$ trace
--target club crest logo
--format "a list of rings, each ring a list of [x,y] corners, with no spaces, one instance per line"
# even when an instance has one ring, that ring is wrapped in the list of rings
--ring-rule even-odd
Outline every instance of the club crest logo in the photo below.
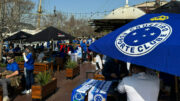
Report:
[[[76,93],[74,97],[73,95],[73,101],[81,101],[85,98],[84,97],[81,93]]]
[[[121,52],[126,55],[135,57],[142,56],[149,53],[150,52],[154,49],[160,44],[168,39],[172,32],[172,30],[171,26],[165,23],[159,22],[156,22],[152,23],[146,23],[135,26],[128,29],[123,32],[116,38],[115,43],[116,48]]]
[[[102,95],[98,94],[94,96],[94,101],[105,101],[105,100]]]

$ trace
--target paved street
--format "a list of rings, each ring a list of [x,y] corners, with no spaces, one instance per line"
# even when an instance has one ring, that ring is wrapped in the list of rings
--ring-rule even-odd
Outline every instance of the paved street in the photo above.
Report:
[[[72,80],[68,79],[68,81],[65,76],[65,70],[61,70],[60,72],[56,72],[55,77],[56,77],[58,81],[57,86],[58,88],[56,92],[46,99],[46,101],[70,101],[71,99],[71,93],[74,88],[82,83],[86,80],[85,75],[86,77],[86,71],[89,71],[94,69],[94,66],[89,63],[84,63],[86,64],[82,64],[80,67],[81,71],[80,70],[80,75],[76,77]],[[13,100],[16,101],[32,101],[31,95],[19,95]],[[92,77],[92,75],[89,75],[89,77]]]

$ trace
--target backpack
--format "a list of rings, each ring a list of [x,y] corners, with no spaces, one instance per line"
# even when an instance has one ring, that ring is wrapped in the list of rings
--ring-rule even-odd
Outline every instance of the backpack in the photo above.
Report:
[[[10,85],[13,87],[19,87],[19,84],[20,86],[22,76],[21,75],[17,75],[9,78],[10,80]],[[9,75],[13,73],[13,71],[4,71],[2,74],[1,79],[6,79],[6,75]]]

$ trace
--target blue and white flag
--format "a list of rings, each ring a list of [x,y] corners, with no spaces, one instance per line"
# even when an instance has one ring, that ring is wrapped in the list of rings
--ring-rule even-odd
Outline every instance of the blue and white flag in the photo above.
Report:
[[[97,85],[94,85],[88,93],[88,101],[107,101],[107,97],[109,88],[111,87],[112,81],[100,81],[100,80],[95,84]]]
[[[99,80],[89,79],[87,81],[80,85],[72,91],[71,101],[85,101],[85,97],[87,96],[88,90],[90,90],[92,86],[93,87],[98,81]]]
[[[103,37],[91,44],[90,49],[94,51],[99,53],[104,54],[110,57],[135,64],[144,66],[148,68],[154,69],[160,71],[175,75],[180,76],[180,39],[180,14],[179,14],[160,13],[162,14],[147,14],[133,21]]]

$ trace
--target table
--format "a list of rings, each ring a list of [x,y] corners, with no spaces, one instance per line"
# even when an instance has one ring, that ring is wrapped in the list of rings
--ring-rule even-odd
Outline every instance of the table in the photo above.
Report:
[[[109,90],[111,87],[112,81],[104,81],[100,80],[88,79],[88,80],[84,82],[84,83],[80,85],[72,91],[71,101],[96,101],[96,100],[99,101],[110,101],[112,100],[107,100],[109,96],[110,97],[113,95],[109,95]]]

